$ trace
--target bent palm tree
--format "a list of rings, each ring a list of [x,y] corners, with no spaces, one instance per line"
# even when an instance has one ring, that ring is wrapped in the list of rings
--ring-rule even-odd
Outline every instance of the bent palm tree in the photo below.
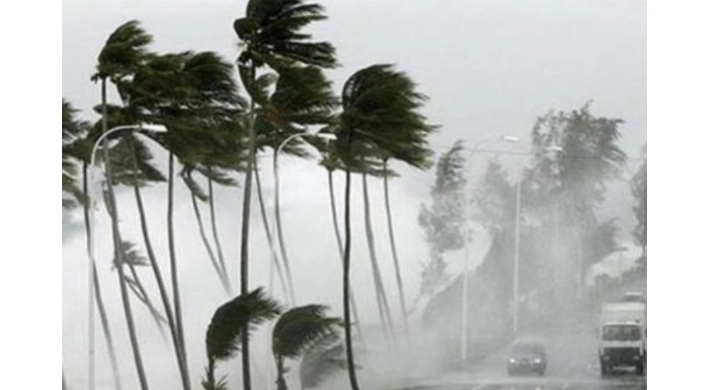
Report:
[[[352,168],[357,169],[362,157],[360,143],[372,146],[381,151],[409,163],[419,164],[407,154],[414,147],[423,146],[424,141],[413,135],[419,132],[428,132],[433,128],[418,111],[426,98],[423,94],[416,92],[414,83],[406,74],[395,71],[391,65],[378,64],[359,70],[348,79],[343,87],[342,98],[343,110],[338,119],[336,147],[339,155],[346,167],[345,200],[345,223],[346,231],[344,257],[343,288],[343,305],[345,325],[346,352],[350,382],[353,390],[358,389],[350,328],[349,292],[350,288],[349,277],[351,250],[350,217],[350,178]]]
[[[98,57],[97,72],[91,79],[95,81],[100,80],[101,84],[101,99],[103,132],[108,131],[107,99],[106,82],[109,78],[116,84],[120,83],[122,78],[133,73],[145,55],[147,45],[152,41],[152,36],[146,33],[139,25],[137,21],[129,21],[116,29],[108,38]],[[123,254],[120,248],[122,241],[120,235],[116,211],[116,206],[111,177],[111,167],[108,157],[108,148],[104,146],[104,157],[108,179],[107,203],[111,212],[114,252],[119,261],[118,274],[125,319],[127,324],[136,369],[142,390],[148,390],[148,385],[139,346],[131,307],[124,278],[123,259]]]
[[[328,317],[324,314],[328,307],[321,305],[308,305],[294,308],[282,314],[274,326],[272,334],[272,351],[274,355],[277,373],[277,390],[287,390],[285,375],[287,371],[285,364],[285,359],[298,359],[310,348],[324,339],[331,340],[338,338],[337,329],[342,323],[340,318]]]
[[[218,362],[226,360],[236,355],[240,350],[244,353],[241,343],[243,331],[248,333],[260,324],[277,316],[281,310],[278,303],[265,295],[261,287],[249,293],[241,295],[220,306],[215,312],[208,327],[206,334],[206,350],[208,361],[208,365],[206,369],[206,378],[201,382],[205,390],[220,389],[227,388],[224,379],[217,381],[215,377],[215,369]]]
[[[325,19],[322,6],[315,4],[308,4],[301,0],[250,0],[247,4],[245,16],[234,21],[234,29],[244,46],[238,60],[238,64],[241,80],[251,98],[249,121],[249,151],[244,189],[242,216],[240,264],[242,294],[246,294],[248,287],[249,232],[252,183],[252,172],[256,151],[256,137],[255,130],[256,106],[264,103],[256,89],[257,71],[267,65],[276,70],[285,66],[302,65],[312,65],[322,67],[331,67],[335,66],[334,49],[328,42],[311,42],[311,36],[301,30],[314,21]],[[242,365],[244,389],[251,390],[251,382],[249,366],[249,352],[248,333],[243,331],[242,336]]]

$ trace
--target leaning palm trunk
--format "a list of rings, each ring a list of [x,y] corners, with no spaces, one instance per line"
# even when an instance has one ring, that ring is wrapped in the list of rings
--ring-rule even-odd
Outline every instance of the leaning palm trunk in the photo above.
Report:
[[[403,322],[404,324],[408,343],[411,343],[411,336],[408,321],[403,288],[401,273],[399,265],[399,260],[397,254],[393,229],[392,218],[390,203],[389,191],[387,171],[387,159],[384,159],[384,189],[386,210],[390,243],[395,269],[396,276]]]
[[[120,290],[124,312],[138,377],[142,390],[147,390],[148,386],[139,346],[127,288],[125,280],[125,276],[123,267],[124,263],[124,254],[121,245],[122,241],[119,232],[116,205],[112,182],[111,166],[109,158],[109,150],[105,143],[103,149],[106,170],[107,184],[108,190],[107,199],[107,205],[110,212],[114,250],[114,255],[117,260],[117,266]],[[108,131],[107,119],[106,90],[106,79],[102,77],[101,81],[103,133]]]
[[[372,229],[368,190],[366,177],[367,175],[364,171],[362,174],[364,206],[364,215],[365,219],[366,235],[376,292],[379,312],[385,338],[389,345],[394,340],[393,325],[390,308],[386,297],[385,290],[376,255],[374,237]]]
[[[277,390],[287,390],[287,384],[285,378],[285,374],[286,370],[284,364],[284,358],[281,356],[276,356],[277,378],[276,382],[277,386]]]
[[[191,201],[198,226],[199,234],[208,254],[211,263],[217,274],[224,289],[228,296],[232,296],[231,288],[226,274],[223,273],[221,268],[208,240],[204,230],[204,226],[197,201],[197,196],[193,193],[191,193]]]
[[[290,292],[291,303],[295,306],[295,294],[292,276],[291,273],[285,243],[283,236],[281,218],[280,214],[279,183],[278,166],[277,162],[278,156],[278,150],[275,148],[273,159],[274,183],[275,186],[274,191],[274,203],[275,221],[281,256],[283,261]]]
[[[252,177],[256,155],[255,116],[255,103],[253,97],[250,103],[249,124],[249,150],[248,154],[244,190],[242,213],[241,243],[240,254],[240,291],[243,296],[248,294],[248,288],[249,236]],[[242,373],[244,390],[251,390],[251,380],[249,362],[249,333],[246,325],[241,334],[242,360]],[[252,86],[255,79],[255,66],[252,61],[250,67],[249,81]]]
[[[210,211],[210,219],[213,237],[215,243],[215,247],[219,262],[222,272],[227,278],[229,280],[228,276],[228,272],[226,268],[224,257],[219,238],[216,225],[216,221],[214,205],[213,192],[213,187],[211,175],[208,175],[208,195]],[[208,173],[212,174],[211,173],[211,168],[212,167],[208,166]],[[231,294],[231,284],[230,286],[230,296]]]
[[[256,182],[256,187],[263,224],[264,228],[270,250],[272,264],[275,266],[285,299],[287,302],[292,295],[289,292],[289,290],[285,281],[282,269],[278,259],[272,236],[270,227],[263,199],[260,177],[257,165],[257,161],[255,161],[254,171],[254,175]],[[291,302],[292,306],[295,302]]]
[[[139,213],[142,233],[151,268],[154,274],[167,320],[182,382],[184,390],[190,389],[188,370],[181,357],[182,353],[181,346],[177,334],[176,327],[170,300],[165,285],[153,248],[149,234],[142,197],[139,186],[134,182],[134,193]],[[132,153],[134,168],[138,169],[137,159],[134,147],[132,147],[133,155]],[[133,146],[133,139],[131,138],[131,142]]]
[[[173,295],[173,300],[175,319],[175,328],[181,356],[181,366],[187,368],[187,359],[183,324],[182,321],[182,315],[177,266],[175,250],[173,218],[173,210],[174,158],[172,151],[169,156],[168,183],[168,196],[167,219],[169,256],[170,260],[171,276]],[[189,386],[189,380],[188,373],[184,372],[186,377],[184,380]]]
[[[345,341],[347,362],[349,379],[352,390],[359,390],[356,374],[352,341],[349,298],[350,288],[350,282],[349,277],[351,254],[351,232],[350,209],[350,194],[351,174],[348,167],[346,171],[345,196],[345,209],[344,213],[345,229],[345,242],[343,254],[343,298],[342,303],[344,315]]]
[[[337,213],[334,193],[333,180],[333,171],[328,168],[328,179],[331,211],[334,229],[336,235],[341,263],[344,261],[344,253],[342,240],[337,219]],[[351,289],[350,293],[350,305],[352,306],[353,318],[355,324],[357,328],[358,334],[363,345],[365,344],[364,335],[361,328],[354,295]]]
[[[89,253],[90,267],[90,282],[92,285],[93,295],[98,309],[104,336],[106,340],[113,377],[114,383],[116,390],[121,390],[120,376],[112,337],[101,293],[94,254],[93,241],[92,236],[93,232],[91,224],[90,213],[91,202],[85,202],[84,207],[84,220],[86,229],[87,247],[87,252]],[[85,162],[83,165],[83,190],[84,194],[88,194],[88,166]],[[91,378],[95,377],[93,372],[94,368],[93,361],[94,355],[94,351],[90,349],[90,358],[89,375]],[[89,321],[93,324],[93,312]],[[90,379],[90,384],[93,389],[93,383]],[[89,302],[89,305],[93,306],[94,302]],[[90,344],[93,346],[93,339]],[[89,328],[93,328],[92,324]]]

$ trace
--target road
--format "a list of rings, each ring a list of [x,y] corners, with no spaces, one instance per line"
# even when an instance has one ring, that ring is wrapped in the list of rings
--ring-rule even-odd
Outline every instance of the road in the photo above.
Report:
[[[547,371],[543,377],[535,375],[510,377],[506,371],[507,349],[491,355],[469,366],[464,370],[426,377],[410,377],[406,385],[392,388],[398,390],[564,390],[646,390],[646,376],[638,376],[631,370],[620,370],[610,377],[601,379],[596,350],[596,339],[593,327],[576,325],[572,324],[544,335],[548,359]]]

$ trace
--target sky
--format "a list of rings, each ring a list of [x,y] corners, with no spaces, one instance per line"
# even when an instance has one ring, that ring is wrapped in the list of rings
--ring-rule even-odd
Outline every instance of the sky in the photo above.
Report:
[[[310,29],[316,39],[330,41],[336,48],[340,68],[327,72],[338,92],[349,75],[373,63],[392,63],[409,74],[430,99],[423,111],[431,122],[441,126],[430,142],[438,154],[461,138],[469,148],[485,140],[488,150],[521,151],[536,119],[550,110],[574,110],[590,101],[592,115],[623,119],[620,144],[630,158],[626,178],[638,167],[641,147],[647,142],[647,63],[646,2],[635,0],[529,0],[447,1],[401,0],[337,1],[323,1],[329,18]],[[96,1],[64,0],[62,4],[62,96],[81,110],[80,117],[89,120],[97,119],[90,109],[100,101],[99,86],[90,81],[98,53],[109,34],[122,23],[136,18],[154,37],[153,51],[212,50],[234,60],[239,50],[231,22],[243,14],[245,1],[206,1],[120,0]],[[326,173],[312,162],[286,158],[282,158],[281,182],[284,229],[294,265],[298,300],[327,303],[339,314],[339,259],[333,256],[335,247],[328,206]],[[176,213],[180,269],[188,331],[194,380],[203,372],[202,339],[212,311],[226,299],[208,265],[184,186],[178,186]],[[85,381],[87,263],[83,235],[77,235],[62,244],[62,361],[67,377],[79,385]],[[433,183],[433,174],[396,166],[402,177],[392,181],[393,208],[408,299],[418,292],[419,272],[428,252],[415,218]],[[218,218],[229,264],[236,270],[241,191],[233,188],[217,192]],[[148,317],[137,309],[144,330],[141,336],[154,369],[165,374],[165,381],[175,380],[168,349],[148,321]],[[110,268],[110,247],[99,244],[98,253],[102,282],[118,339],[126,340],[121,321],[115,274]],[[363,302],[372,301],[373,295],[362,221],[355,221],[354,285],[363,287],[355,295]],[[166,257],[164,187],[147,190],[148,216],[159,256]],[[118,201],[126,236],[138,242],[137,217],[129,192],[122,191]],[[255,203],[252,259],[267,259],[266,243]],[[375,229],[385,233],[381,182],[370,180],[371,199],[376,210]],[[624,185],[610,189],[609,213],[630,209],[632,200]],[[377,248],[386,280],[394,278],[386,234],[377,235]],[[256,286],[269,284],[269,267],[255,260],[252,277]],[[97,237],[109,238],[109,222],[103,207],[97,214]],[[103,350],[98,349],[100,380],[110,386],[110,375]],[[524,140],[518,145],[495,144],[493,137],[512,134]],[[475,243],[474,254],[480,258],[486,251],[487,239],[482,233]],[[475,171],[493,154],[481,153],[469,157]],[[267,203],[274,191],[269,170],[263,176]],[[521,162],[504,154],[500,157],[512,171]],[[361,313],[368,319],[376,321],[376,307],[364,307]],[[122,372],[131,373],[130,361],[123,358]],[[129,356],[128,345],[120,345],[120,356]],[[451,258],[450,272],[460,266],[457,258]],[[361,204],[356,201],[354,215],[360,215]],[[388,292],[393,305],[396,297],[394,288]],[[342,188],[342,177],[336,177],[336,188]],[[360,194],[357,181],[353,194]]]

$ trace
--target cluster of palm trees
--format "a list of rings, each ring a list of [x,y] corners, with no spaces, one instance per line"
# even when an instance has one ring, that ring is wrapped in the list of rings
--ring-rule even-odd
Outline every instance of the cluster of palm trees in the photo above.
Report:
[[[230,297],[233,289],[216,224],[213,184],[234,186],[238,175],[243,175],[243,188],[239,266],[239,295],[221,306],[214,314],[206,336],[208,365],[203,387],[207,389],[225,388],[226,382],[215,378],[216,363],[240,352],[244,389],[251,389],[249,338],[252,328],[281,314],[273,328],[272,347],[276,363],[278,389],[285,389],[286,360],[304,356],[302,368],[311,367],[322,357],[344,352],[352,389],[358,389],[351,323],[358,324],[350,278],[352,251],[351,212],[351,175],[362,175],[367,233],[380,318],[385,333],[394,339],[393,320],[375,253],[367,186],[367,175],[384,178],[387,217],[402,318],[408,332],[404,293],[392,225],[388,181],[394,174],[389,164],[396,160],[421,170],[431,166],[427,137],[435,129],[419,111],[426,99],[406,73],[386,64],[376,64],[356,71],[345,83],[337,97],[323,71],[336,66],[335,48],[329,42],[316,42],[303,29],[312,22],[326,19],[323,6],[301,0],[249,0],[245,15],[234,22],[234,29],[242,44],[235,66],[213,52],[154,53],[148,49],[153,39],[136,20],[127,22],[112,32],[100,53],[92,80],[101,84],[100,119],[95,125],[76,119],[76,110],[63,99],[63,207],[83,206],[91,270],[91,287],[111,358],[117,389],[121,384],[92,251],[90,182],[91,152],[99,136],[115,126],[148,123],[163,124],[168,132],[157,134],[142,132],[123,133],[113,144],[104,143],[100,157],[106,174],[102,194],[112,222],[113,257],[138,378],[142,389],[149,389],[131,307],[131,294],[148,307],[160,329],[168,328],[183,389],[191,389],[184,330],[174,226],[174,182],[177,175],[189,190],[200,237],[220,284]],[[333,221],[343,267],[342,291],[343,319],[326,316],[324,305],[296,306],[296,293],[276,198],[275,235],[266,218],[256,155],[271,147],[276,179],[278,150],[300,157],[309,156],[307,145],[317,150],[328,173]],[[250,212],[254,178],[271,254],[289,310],[249,285]],[[170,292],[155,255],[141,190],[153,182],[168,182],[167,222]],[[114,188],[117,184],[132,188],[139,213],[145,256],[135,250],[135,244],[122,239]],[[332,176],[335,169],[345,171],[343,238],[338,221]],[[159,289],[160,305],[153,304],[135,267],[148,264]],[[167,174],[154,165],[151,149],[137,133],[141,133],[168,152]],[[208,234],[198,204],[208,202],[211,228]],[[120,104],[108,103],[109,86],[120,96]],[[314,136],[315,132],[332,136],[330,142]],[[340,343],[339,330],[342,324],[345,340]],[[94,376],[91,361],[88,376]],[[206,179],[207,190],[199,184]]]

